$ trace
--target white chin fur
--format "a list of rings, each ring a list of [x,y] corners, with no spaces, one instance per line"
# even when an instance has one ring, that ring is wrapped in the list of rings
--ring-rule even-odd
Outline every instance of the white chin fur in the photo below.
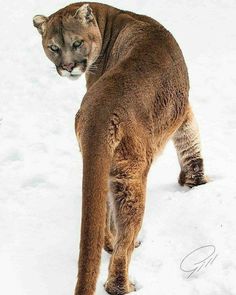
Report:
[[[69,77],[70,75],[70,73],[68,71],[64,70],[60,70],[60,73],[62,77]]]
[[[76,69],[75,67],[71,73],[65,70],[60,70],[60,73],[62,77],[66,77],[71,80],[77,80],[83,73],[77,66]]]
[[[80,67],[77,67],[73,69],[71,73],[73,75],[81,75],[84,73],[78,68]]]
[[[69,77],[68,75],[68,79],[72,80],[76,80],[80,78],[79,77],[82,75],[73,75],[75,76],[70,75]]]

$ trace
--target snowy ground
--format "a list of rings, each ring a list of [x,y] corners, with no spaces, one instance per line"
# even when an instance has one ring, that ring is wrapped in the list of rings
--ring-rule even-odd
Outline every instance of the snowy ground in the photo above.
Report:
[[[73,127],[75,114],[85,91],[85,83],[83,79],[74,83],[59,77],[43,53],[40,42],[40,36],[32,25],[32,16],[36,14],[49,14],[69,3],[68,1],[27,0],[23,1],[13,0],[6,2],[1,0],[0,21],[1,40],[0,47],[1,64],[0,71],[0,227],[0,295],[62,295],[73,294],[76,274],[80,223],[81,183],[81,156],[78,149]],[[103,1],[109,4],[155,17],[173,33],[183,49],[189,69],[191,81],[191,101],[199,122],[207,172],[211,180],[207,185],[190,190],[179,187],[176,181],[179,169],[175,152],[171,142],[153,166],[149,176],[147,206],[141,237],[143,243],[141,247],[135,250],[130,273],[138,288],[137,295],[159,294],[164,295],[236,295],[235,279],[236,275],[236,160],[235,154],[236,146],[236,96],[236,32],[236,2],[229,0],[196,1],[184,0],[172,1],[168,0],[124,1]],[[180,270],[180,264],[184,257],[194,250],[207,245],[214,245],[217,256],[214,262],[205,267],[206,263],[187,280],[189,274]],[[200,262],[213,247],[207,247],[194,252],[184,263],[184,269],[190,270],[195,262]],[[106,278],[109,255],[103,252],[102,266],[97,289],[97,295],[105,294],[102,285]]]

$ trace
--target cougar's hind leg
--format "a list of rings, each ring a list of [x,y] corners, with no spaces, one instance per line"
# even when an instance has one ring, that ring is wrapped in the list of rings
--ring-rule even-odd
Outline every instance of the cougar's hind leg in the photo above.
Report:
[[[136,238],[141,227],[145,204],[145,182],[142,175],[138,177],[132,178],[127,177],[120,179],[114,179],[111,184],[111,188],[114,200],[114,209],[117,232],[113,253],[110,260],[108,280],[105,285],[105,288],[108,293],[116,295],[129,293],[135,290],[134,285],[129,281],[128,274],[128,268],[132,253],[135,247]]]
[[[104,249],[106,251],[109,253],[113,253],[115,234],[116,236],[116,230],[113,215],[112,203],[108,200],[107,203],[106,221],[105,230]]]
[[[114,213],[112,207],[112,203],[108,201],[107,202],[107,206],[106,221],[105,230],[104,249],[105,251],[110,254],[113,252],[115,239],[116,235],[116,227],[114,219]],[[141,241],[137,240],[135,242],[135,248],[137,248],[141,245]]]
[[[180,127],[175,133],[173,137],[174,144],[176,148],[181,170],[179,177],[179,182],[181,186],[186,185],[191,187],[207,183],[207,178],[204,173],[204,169],[203,160],[201,153],[200,139],[198,127],[192,111],[190,111],[186,119]]]

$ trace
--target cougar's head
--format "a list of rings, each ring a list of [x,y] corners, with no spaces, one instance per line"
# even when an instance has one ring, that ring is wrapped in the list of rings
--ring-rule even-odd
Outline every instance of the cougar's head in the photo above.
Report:
[[[58,12],[48,17],[37,15],[33,18],[33,23],[34,25],[42,36],[42,42],[44,50],[47,56],[55,65],[60,76],[67,77],[71,79],[77,79],[95,62],[101,50],[102,42],[102,37],[92,10],[88,4],[84,4],[79,8],[71,12],[66,13]]]

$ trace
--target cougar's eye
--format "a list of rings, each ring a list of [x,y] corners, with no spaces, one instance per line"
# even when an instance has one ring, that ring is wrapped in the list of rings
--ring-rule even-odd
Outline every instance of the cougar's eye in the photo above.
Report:
[[[54,52],[58,52],[59,51],[59,47],[55,45],[50,45],[49,48]]]
[[[82,46],[82,45],[84,41],[82,40],[80,41],[75,41],[73,44],[73,48],[76,49]]]

